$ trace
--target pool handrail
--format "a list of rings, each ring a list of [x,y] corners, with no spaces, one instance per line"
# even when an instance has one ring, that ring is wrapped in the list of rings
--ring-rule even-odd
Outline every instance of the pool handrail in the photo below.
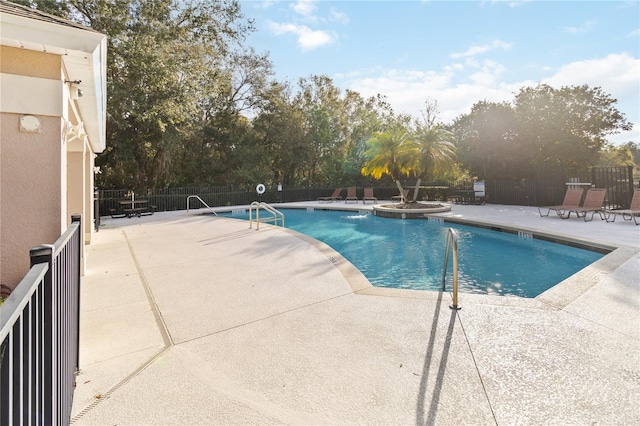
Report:
[[[453,282],[453,301],[449,308],[456,310],[460,310],[461,308],[458,304],[458,240],[459,238],[458,233],[454,228],[449,228],[447,238],[442,281],[442,291],[445,291],[446,285],[446,275],[448,264],[449,254],[450,248],[453,254],[452,260]]]
[[[252,228],[253,220],[253,209],[255,206],[256,212],[256,230],[259,230],[260,219],[259,218],[259,212],[260,208],[271,213],[273,217],[268,219],[262,220],[266,222],[273,221],[277,227],[279,219],[281,222],[280,226],[284,228],[284,214],[267,203],[255,201],[251,203],[249,211],[249,221],[250,225],[249,228]]]
[[[191,198],[195,198],[198,200],[215,215],[218,216],[216,212],[209,206],[208,207],[207,203],[203,200],[197,195],[191,195],[187,197],[186,202],[186,208],[187,214],[189,211],[189,201]]]

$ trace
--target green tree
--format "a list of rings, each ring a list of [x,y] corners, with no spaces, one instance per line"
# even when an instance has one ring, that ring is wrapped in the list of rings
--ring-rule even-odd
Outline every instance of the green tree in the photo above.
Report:
[[[595,164],[599,153],[606,143],[606,136],[612,134],[631,129],[632,124],[626,121],[623,114],[615,108],[616,100],[604,92],[598,87],[592,88],[586,85],[566,87],[555,89],[548,85],[542,84],[535,87],[522,88],[515,98],[514,109],[518,126],[516,130],[520,145],[536,170],[563,170],[573,172],[580,172]]]
[[[409,132],[403,127],[398,125],[386,132],[376,132],[367,142],[367,149],[364,154],[367,160],[360,173],[366,176],[371,176],[376,179],[380,179],[382,176],[387,175],[395,182],[401,194],[403,194],[403,189],[400,181],[401,175],[409,176],[418,166],[418,158],[415,154],[417,149],[416,143],[412,140]]]
[[[356,91],[347,90],[343,100],[343,120],[344,126],[342,142],[345,155],[343,161],[341,179],[333,182],[353,184],[358,182],[362,177],[361,170],[367,159],[365,155],[367,148],[367,142],[376,132],[380,132],[389,127],[393,121],[393,110],[383,95],[372,96],[365,99]]]
[[[629,143],[618,147],[610,144],[606,145],[600,153],[599,158],[596,165],[600,167],[635,166],[635,161],[632,149],[633,144]]]
[[[263,176],[263,181],[267,184],[275,185],[279,183],[289,186],[295,186],[303,175],[304,168],[309,161],[309,152],[307,148],[305,123],[306,119],[303,111],[294,103],[289,86],[284,84],[273,83],[269,91],[265,92],[266,103],[252,123],[255,134],[256,149],[264,153],[263,159],[269,164],[270,176]]]
[[[211,93],[220,93],[229,73],[224,67],[231,62],[234,50],[241,46],[247,33],[253,30],[252,22],[245,21],[237,0],[220,0],[216,1],[196,0],[188,2],[172,0],[72,0],[68,2],[69,17],[108,35],[107,93],[107,150],[96,159],[103,171],[98,180],[99,187],[146,187],[170,185],[179,179],[172,165],[181,157],[180,149],[193,146],[186,143],[203,125],[202,106]]]
[[[70,19],[71,10],[70,11],[68,2],[61,1],[57,0],[13,0],[14,3],[19,4],[23,6],[30,7],[52,15],[58,16],[66,19]]]
[[[471,173],[481,179],[512,178],[518,178],[527,173],[529,162],[525,150],[519,145],[515,130],[518,126],[513,109],[509,103],[496,103],[481,101],[473,105],[470,113],[462,115],[456,118],[452,127],[459,160]]]
[[[271,63],[266,55],[258,55],[251,49],[244,51],[231,53],[228,60],[217,72],[217,82],[215,86],[210,84],[211,90],[201,94],[199,105],[201,121],[190,136],[190,142],[183,157],[189,158],[189,164],[185,164],[178,170],[191,170],[189,178],[193,184],[227,184],[236,180],[234,173],[245,159],[240,153],[247,154],[243,146],[250,138],[251,124],[247,117],[257,113],[265,101],[264,93],[270,85],[269,77],[273,74]]]
[[[422,180],[429,178],[433,179],[439,174],[445,175],[454,171],[455,167],[455,158],[454,137],[453,133],[444,128],[443,124],[437,122],[439,112],[438,111],[437,101],[431,100],[425,101],[425,109],[422,113],[422,121],[418,123],[413,137],[415,153],[418,159],[418,164],[414,171],[417,178],[413,196],[412,202],[416,202]]]
[[[305,128],[308,147],[308,162],[305,166],[306,181],[310,184],[327,184],[331,182],[333,177],[340,175],[344,151],[343,137],[344,133],[343,108],[342,92],[334,85],[332,80],[325,76],[311,76],[298,80],[298,91],[295,101],[298,106],[304,113],[306,119]]]
[[[631,142],[627,142],[627,143],[621,146],[620,148],[624,148],[628,149],[632,156],[635,167],[635,172],[640,172],[640,145],[636,143]]]

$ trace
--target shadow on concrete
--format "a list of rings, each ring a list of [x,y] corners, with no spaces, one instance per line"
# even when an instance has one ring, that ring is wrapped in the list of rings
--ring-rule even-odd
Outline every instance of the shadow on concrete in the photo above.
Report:
[[[432,362],[442,302],[443,292],[440,292],[436,303],[429,340],[425,357],[422,377],[420,383],[417,401],[416,416],[416,425],[434,425],[436,421],[437,412],[445,374],[457,312],[456,310],[451,310],[450,317],[439,366],[436,374],[434,386],[428,407],[426,407],[427,391],[429,378],[435,368]]]

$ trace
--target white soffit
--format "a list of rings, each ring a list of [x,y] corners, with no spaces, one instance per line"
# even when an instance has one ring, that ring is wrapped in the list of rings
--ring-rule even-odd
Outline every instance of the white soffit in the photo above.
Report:
[[[68,54],[79,54],[92,52],[100,46],[101,42],[106,36],[88,28],[75,27],[59,23],[55,23],[14,15],[3,12],[0,16],[0,36],[4,45],[6,41],[12,41],[13,47],[22,47],[27,49],[63,55]]]
[[[98,153],[103,151],[106,146],[106,36],[100,33],[73,23],[52,22],[8,13],[0,13],[0,43],[7,46],[60,55],[63,61],[68,80],[78,80],[82,82],[79,86],[85,95],[76,102],[81,119],[84,123],[92,150]]]

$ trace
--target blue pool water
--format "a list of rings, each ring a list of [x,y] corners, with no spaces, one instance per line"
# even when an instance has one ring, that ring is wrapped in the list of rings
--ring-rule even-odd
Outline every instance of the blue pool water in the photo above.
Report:
[[[442,285],[442,274],[448,229],[455,228],[459,235],[458,249],[459,291],[469,293],[507,295],[526,297],[535,297],[603,256],[596,252],[531,238],[469,226],[423,220],[403,220],[384,218],[364,213],[340,211],[284,209],[286,227],[308,235],[327,244],[339,252],[364,274],[374,286],[426,290],[440,290]],[[449,289],[451,277],[451,255],[447,277]],[[231,217],[247,218],[249,214],[235,215]]]

